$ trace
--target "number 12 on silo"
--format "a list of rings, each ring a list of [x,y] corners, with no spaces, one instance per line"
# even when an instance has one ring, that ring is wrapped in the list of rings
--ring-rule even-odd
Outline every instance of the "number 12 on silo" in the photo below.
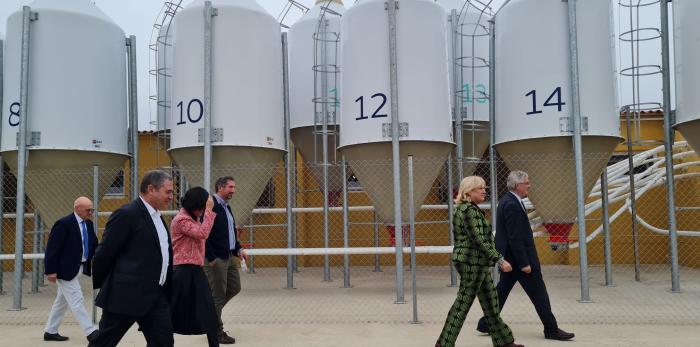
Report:
[[[549,96],[543,105],[543,107],[556,106],[558,112],[562,112],[562,106],[567,105],[562,100],[561,91],[561,87],[556,87],[555,89]],[[525,113],[528,115],[539,114],[543,112],[540,108],[540,110],[537,109],[538,106],[537,101],[537,90],[532,90],[526,94],[525,93],[525,97],[530,97],[532,107],[531,111]],[[553,100],[556,96],[556,102],[553,102]]]

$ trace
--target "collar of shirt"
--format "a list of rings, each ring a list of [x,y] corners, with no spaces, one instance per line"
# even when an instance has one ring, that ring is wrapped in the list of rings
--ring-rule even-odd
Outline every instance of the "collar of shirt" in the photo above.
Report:
[[[228,205],[228,202],[222,198],[217,194],[213,194],[213,195],[219,204],[224,205],[224,206]]]
[[[74,215],[77,220],[78,224],[80,225],[84,220],[80,217],[74,212]]]
[[[148,212],[151,217],[160,217],[161,212],[157,210],[150,205],[143,197],[139,196],[139,197],[146,207]]]

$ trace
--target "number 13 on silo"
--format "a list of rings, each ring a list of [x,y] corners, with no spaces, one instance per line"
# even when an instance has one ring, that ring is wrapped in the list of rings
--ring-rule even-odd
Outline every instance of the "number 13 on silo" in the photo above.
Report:
[[[561,91],[561,87],[556,87],[546,100],[542,106],[543,107],[552,107],[556,106],[558,112],[562,112],[562,106],[567,105],[562,99]],[[525,97],[531,99],[531,109],[525,115],[531,115],[543,113],[543,109],[538,109],[539,104],[537,102],[537,90],[534,89],[525,94]]]

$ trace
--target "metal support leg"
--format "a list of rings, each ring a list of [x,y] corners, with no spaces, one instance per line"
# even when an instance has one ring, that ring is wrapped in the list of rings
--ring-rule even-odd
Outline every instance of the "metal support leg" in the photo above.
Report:
[[[413,318],[411,323],[416,324],[420,323],[418,319],[417,294],[417,279],[415,240],[414,194],[413,177],[413,157],[409,155],[407,160],[408,182],[408,198],[409,214],[410,236],[411,258],[410,263],[412,278],[412,304]],[[403,231],[401,236],[403,238]]]
[[[343,247],[348,248],[349,246],[349,207],[347,185],[347,179],[343,179],[343,183],[342,187],[343,191]],[[343,254],[344,262],[344,288],[351,288],[350,279],[350,258],[349,254]],[[343,178],[347,177],[347,163],[343,154],[342,156],[342,176]]]
[[[99,188],[99,170],[100,170],[98,165],[94,165],[93,168],[93,214],[92,219],[94,227],[96,233],[98,235],[100,226],[99,213],[99,205],[100,201]],[[95,300],[97,296],[98,289],[92,289],[92,319],[93,323],[97,323],[97,307],[95,304]]]
[[[602,174],[600,179],[601,181],[602,211],[602,219],[604,235],[604,246],[605,268],[605,285],[609,287],[613,286],[612,262],[611,247],[610,222],[608,194],[608,182],[607,169],[605,169]]]
[[[379,222],[377,219],[376,211],[374,211],[373,213],[373,217],[374,239],[374,244],[375,248],[380,246],[379,235]],[[381,257],[378,253],[374,255],[374,262],[375,264],[373,272],[382,272],[381,267]]]
[[[249,242],[252,246],[255,243],[254,216],[255,215],[251,214],[249,220]],[[247,257],[248,261],[248,271],[251,275],[255,273],[255,257],[254,255],[250,255]]]

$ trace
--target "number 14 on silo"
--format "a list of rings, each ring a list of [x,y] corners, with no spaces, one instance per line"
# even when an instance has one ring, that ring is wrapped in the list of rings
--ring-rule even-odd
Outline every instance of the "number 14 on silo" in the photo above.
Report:
[[[561,91],[561,87],[556,87],[546,100],[542,107],[551,107],[556,106],[558,112],[562,112],[562,106],[567,105],[562,100]],[[539,114],[543,112],[542,108],[538,110],[537,95],[537,90],[532,90],[526,94],[525,93],[525,97],[530,97],[532,107],[530,111],[525,113],[527,115]],[[556,102],[553,101],[556,97]]]

